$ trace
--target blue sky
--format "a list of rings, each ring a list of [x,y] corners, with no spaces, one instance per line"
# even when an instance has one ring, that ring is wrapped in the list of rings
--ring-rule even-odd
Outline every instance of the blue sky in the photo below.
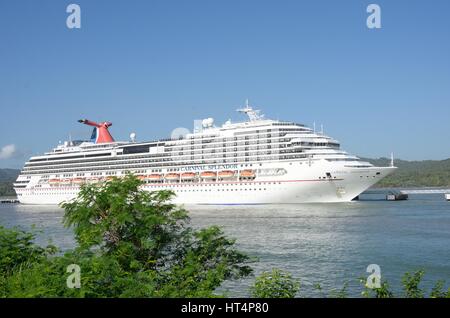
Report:
[[[315,121],[317,125],[323,124],[326,133],[341,141],[342,148],[356,155],[372,157],[389,156],[390,152],[403,159],[442,159],[450,157],[450,48],[449,1],[316,1],[263,1],[259,0],[165,1],[2,1],[0,9],[0,167],[21,167],[28,156],[47,151],[71,134],[75,138],[89,138],[90,129],[77,123],[80,118],[114,122],[111,131],[116,139],[127,140],[130,132],[135,131],[139,141],[167,137],[175,127],[192,127],[194,119],[214,117],[217,122],[244,119],[233,111],[248,98],[270,118],[290,120],[310,125]],[[81,6],[81,29],[67,29],[66,24],[66,6],[75,2]],[[381,30],[368,29],[366,8],[372,2],[381,6]]]

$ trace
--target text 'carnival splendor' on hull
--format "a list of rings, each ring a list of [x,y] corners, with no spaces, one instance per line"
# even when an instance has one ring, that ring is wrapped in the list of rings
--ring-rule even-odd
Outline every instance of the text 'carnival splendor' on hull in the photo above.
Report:
[[[58,146],[44,155],[32,157],[25,165],[14,185],[19,201],[25,204],[56,204],[75,198],[82,184],[103,182],[132,173],[143,181],[143,189],[150,191],[169,189],[175,191],[174,203],[197,204],[258,204],[324,202],[343,202],[350,201],[371,186],[394,171],[395,167],[376,167],[342,151],[338,142],[330,137],[300,124],[266,119],[247,104],[245,108],[237,110],[248,115],[249,121],[235,123],[227,122],[219,127],[214,126],[212,118],[202,120],[202,126],[181,138],[137,143],[133,135],[130,142],[115,142],[107,129],[113,124],[106,122],[98,124],[85,119],[78,122],[95,127],[90,141],[70,141]]]

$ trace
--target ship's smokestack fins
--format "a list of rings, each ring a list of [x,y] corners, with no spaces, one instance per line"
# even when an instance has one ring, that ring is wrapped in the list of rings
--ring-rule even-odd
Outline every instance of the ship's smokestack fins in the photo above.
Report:
[[[93,133],[92,137],[95,141],[95,143],[107,143],[114,142],[114,140],[108,130],[109,127],[113,124],[109,122],[104,122],[98,123],[85,119],[81,119],[77,121],[80,123],[95,127],[94,130],[95,134]]]

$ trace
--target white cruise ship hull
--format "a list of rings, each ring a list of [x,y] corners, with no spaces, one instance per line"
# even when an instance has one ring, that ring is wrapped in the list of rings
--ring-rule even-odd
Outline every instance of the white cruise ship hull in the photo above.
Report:
[[[396,167],[382,167],[356,168],[333,164],[322,160],[314,163],[298,162],[271,163],[261,164],[263,168],[277,167],[284,166],[287,172],[284,176],[263,176],[251,181],[232,180],[212,182],[204,181],[200,182],[144,184],[142,188],[148,191],[169,190],[174,191],[176,195],[172,201],[177,204],[208,204],[212,205],[251,204],[281,204],[349,202],[374,184],[394,171]],[[46,187],[26,189],[21,189],[19,199],[22,204],[57,204],[75,198],[79,190],[79,186],[71,187]]]

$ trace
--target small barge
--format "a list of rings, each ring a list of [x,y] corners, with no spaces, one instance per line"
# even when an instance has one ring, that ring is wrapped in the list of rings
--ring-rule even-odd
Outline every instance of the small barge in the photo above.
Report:
[[[0,199],[0,204],[18,204],[19,202],[19,200],[15,199]]]

